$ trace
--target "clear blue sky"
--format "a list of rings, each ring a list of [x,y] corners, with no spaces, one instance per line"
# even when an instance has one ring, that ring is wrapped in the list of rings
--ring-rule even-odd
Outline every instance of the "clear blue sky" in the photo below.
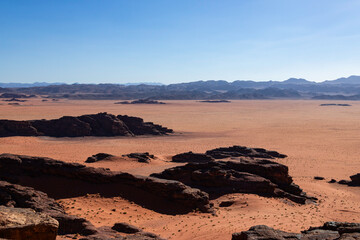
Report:
[[[55,1],[16,0],[0,0],[0,82],[33,82],[37,81],[79,83],[109,82],[114,83],[137,82],[159,82],[168,83],[215,79],[221,79],[231,81],[239,79],[264,80],[284,80],[290,77],[300,77],[315,81],[328,80],[351,75],[360,75],[360,1],[354,0],[205,0],[62,0]]]

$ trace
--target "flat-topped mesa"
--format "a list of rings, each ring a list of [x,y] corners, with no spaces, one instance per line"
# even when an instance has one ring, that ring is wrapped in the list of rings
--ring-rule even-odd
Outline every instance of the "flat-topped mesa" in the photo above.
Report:
[[[177,180],[185,184],[209,193],[210,198],[216,198],[222,195],[232,193],[252,193],[264,196],[279,197],[286,198],[298,203],[304,204],[309,201],[315,201],[315,198],[308,197],[299,186],[293,183],[292,177],[288,175],[288,167],[284,165],[265,159],[258,159],[239,157],[232,157],[222,161],[192,162],[182,166],[167,169],[160,173],[153,174],[150,176],[172,180]]]
[[[178,181],[167,180],[150,177],[139,176],[121,172],[115,172],[102,168],[94,168],[79,164],[73,163],[67,163],[48,158],[6,154],[0,154],[0,179],[18,184],[35,188],[46,193],[51,197],[56,198],[74,197],[94,193],[100,193],[101,195],[110,197],[119,196],[132,201],[147,208],[160,212],[167,213],[184,213],[198,209],[204,212],[212,212],[208,194],[198,189],[191,188]]]
[[[265,225],[259,225],[251,227],[249,230],[237,233],[232,234],[232,240],[262,240],[267,239],[278,240],[291,239],[295,240],[304,239],[339,240],[351,240],[360,239],[360,223],[336,222],[326,222],[323,226],[317,227],[312,227],[309,229],[300,233],[290,233],[274,229]]]
[[[230,147],[223,147],[210,150],[207,151],[206,154],[216,159],[221,159],[231,157],[241,157],[262,158],[266,158],[270,159],[279,158],[284,158],[288,157],[284,154],[281,154],[275,151],[272,151],[261,148],[250,148],[242,146],[235,146],[237,145]]]
[[[65,116],[58,119],[48,120],[31,120],[27,121],[5,120],[0,120],[0,137],[17,136],[40,136],[63,137],[103,136],[123,136],[146,135],[165,135],[173,132],[173,130],[150,122],[144,122],[143,119],[135,117],[130,117],[126,115],[120,115],[116,116],[105,112],[102,113],[78,116],[79,117]]]

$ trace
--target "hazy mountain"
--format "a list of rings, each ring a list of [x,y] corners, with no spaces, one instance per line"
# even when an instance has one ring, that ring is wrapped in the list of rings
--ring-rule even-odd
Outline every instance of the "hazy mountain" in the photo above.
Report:
[[[289,79],[282,82],[282,83],[293,84],[310,84],[315,82],[311,82],[305,79],[299,78],[289,78]]]
[[[57,85],[61,85],[66,83],[55,82],[55,83],[40,82],[28,83],[1,83],[0,81],[0,87],[5,88],[19,88],[36,87],[42,86]]]
[[[352,76],[351,76],[347,78],[341,78],[334,80],[329,80],[322,83],[333,84],[359,84],[360,86],[360,76],[356,76],[354,75]]]

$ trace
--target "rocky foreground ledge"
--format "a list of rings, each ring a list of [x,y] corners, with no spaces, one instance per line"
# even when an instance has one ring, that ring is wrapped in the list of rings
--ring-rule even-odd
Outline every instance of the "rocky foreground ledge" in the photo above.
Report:
[[[145,232],[134,226],[124,223],[116,223],[113,227],[105,226],[97,228],[88,221],[86,219],[71,215],[67,215],[61,205],[51,198],[45,193],[31,188],[9,183],[4,181],[0,181],[0,206],[0,223],[0,238],[11,239],[44,240],[51,240],[56,238],[57,233],[60,235],[65,235],[71,238],[80,233],[82,240],[105,240],[116,239],[121,240],[125,239],[140,240],[160,240],[163,238],[151,233]],[[128,236],[123,237],[124,234]]]
[[[360,223],[336,222],[326,222],[323,226],[319,227],[312,227],[309,229],[300,233],[290,233],[274,229],[270,227],[263,225],[259,225],[251,227],[248,231],[244,231],[239,233],[234,233],[232,236],[232,240],[283,240],[287,239],[292,240],[356,240],[360,239]]]
[[[40,136],[63,137],[103,136],[124,136],[147,135],[165,135],[173,132],[173,130],[151,122],[146,122],[141,118],[124,115],[120,115],[116,116],[105,112],[96,114],[77,116],[79,117],[65,116],[58,119],[48,120],[32,120],[26,121],[4,120],[0,120],[0,137],[17,136]]]
[[[173,157],[173,161],[178,162],[189,162],[188,164],[164,170],[163,172],[152,174],[151,176],[164,179],[179,181],[187,185],[201,190],[208,193],[211,199],[213,199],[225,194],[234,193],[251,193],[263,196],[273,197],[286,198],[297,203],[303,204],[316,201],[316,198],[310,197],[297,185],[293,183],[293,179],[288,172],[288,167],[282,164],[270,160],[268,159],[283,158],[287,156],[274,151],[270,151],[260,148],[248,148],[240,146],[234,146],[226,148],[219,148],[207,151],[206,154],[193,153],[191,152],[180,154]]]
[[[67,163],[47,158],[8,154],[0,154],[0,180],[2,180],[21,185],[31,187],[46,193],[51,197],[56,199],[83,196],[87,194],[99,193],[103,196],[108,197],[120,196],[136,203],[144,207],[158,212],[172,214],[186,213],[191,211],[198,210],[204,212],[212,212],[208,194],[200,190],[188,186],[178,181],[167,180],[150,177],[139,176],[121,172],[115,172],[102,168],[87,167],[84,165],[73,163]]]

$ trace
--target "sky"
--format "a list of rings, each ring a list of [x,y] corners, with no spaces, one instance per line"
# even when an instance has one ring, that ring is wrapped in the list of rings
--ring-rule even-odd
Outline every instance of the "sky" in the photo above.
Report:
[[[153,82],[169,83],[186,82],[202,80],[245,80],[264,81],[271,80],[280,81],[293,77],[316,81],[332,80],[341,77],[360,74],[360,1],[356,0],[187,0],[61,0],[56,1],[42,0],[0,0],[0,82],[17,82],[116,83]]]

